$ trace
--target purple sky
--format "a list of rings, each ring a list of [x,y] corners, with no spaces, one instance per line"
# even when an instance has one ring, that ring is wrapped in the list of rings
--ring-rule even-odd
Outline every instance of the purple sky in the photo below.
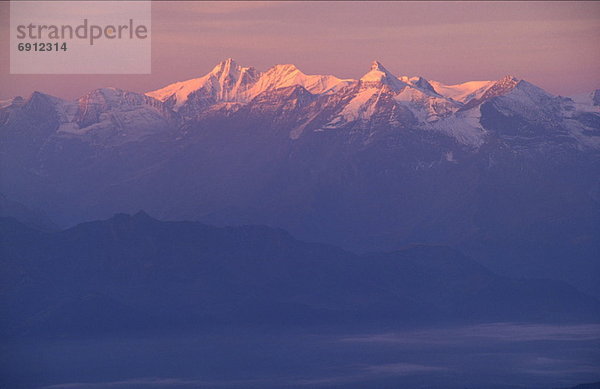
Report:
[[[36,90],[67,98],[74,98],[94,88],[110,86],[141,92],[156,89],[170,83],[204,75],[217,63],[228,57],[236,59],[238,63],[264,70],[275,64],[294,63],[306,74],[333,74],[339,77],[358,78],[368,71],[371,61],[377,59],[396,75],[418,75],[446,83],[497,79],[509,74],[525,79],[555,94],[569,95],[600,88],[600,2],[544,2],[284,2],[171,2],[153,2],[152,40],[152,75],[9,75],[8,39],[9,27],[9,2],[0,2],[0,43],[4,53],[0,58],[0,99],[21,95],[26,96]]]

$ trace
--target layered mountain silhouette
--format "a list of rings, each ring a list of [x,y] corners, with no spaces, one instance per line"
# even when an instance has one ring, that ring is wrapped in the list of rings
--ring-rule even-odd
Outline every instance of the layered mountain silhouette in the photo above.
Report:
[[[0,110],[0,191],[7,199],[44,212],[59,225],[66,226],[144,209],[163,220],[195,220],[217,225],[261,224],[285,229],[302,240],[324,242],[358,252],[396,250],[409,244],[446,245],[458,248],[495,271],[506,275],[562,279],[599,297],[600,219],[600,114],[596,92],[571,98],[553,95],[524,80],[509,75],[496,81],[473,81],[451,86],[421,77],[396,76],[376,60],[366,74],[357,80],[325,75],[306,75],[293,65],[279,65],[262,72],[227,59],[203,77],[177,83],[143,94],[112,88],[97,89],[72,102],[41,93],[2,102]]]
[[[560,323],[598,320],[600,302],[561,282],[537,279],[514,279],[498,276],[455,250],[439,246],[416,246],[393,252],[358,256],[332,246],[301,242],[282,230],[256,226],[217,228],[195,222],[160,222],[141,212],[133,216],[120,214],[103,221],[88,222],[60,232],[40,232],[7,217],[0,220],[2,291],[2,328],[4,336],[58,336],[97,335],[144,330],[192,330],[229,327],[306,328],[317,326],[344,331],[360,329],[378,330],[415,325],[489,322],[497,320]]]

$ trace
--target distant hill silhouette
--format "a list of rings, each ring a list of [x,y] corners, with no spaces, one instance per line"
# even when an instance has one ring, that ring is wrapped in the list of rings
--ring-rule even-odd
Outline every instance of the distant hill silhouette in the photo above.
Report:
[[[272,328],[327,326],[343,329],[370,328],[378,329],[423,324],[444,324],[494,321],[571,322],[599,320],[600,303],[562,282],[538,279],[516,279],[499,276],[452,249],[440,246],[412,246],[399,251],[359,256],[332,246],[299,241],[283,230],[257,226],[218,228],[194,222],[161,222],[142,212],[133,215],[119,214],[107,220],[90,222],[59,232],[42,232],[10,218],[0,218],[1,327],[4,336],[19,335],[68,336],[180,328],[199,329],[217,326],[262,326]]]

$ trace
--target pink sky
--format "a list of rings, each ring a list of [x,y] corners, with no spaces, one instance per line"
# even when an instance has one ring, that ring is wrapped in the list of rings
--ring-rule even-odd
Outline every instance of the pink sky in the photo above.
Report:
[[[9,2],[0,2],[0,44],[4,52],[0,57],[0,100],[17,95],[28,96],[34,89],[65,98],[74,98],[92,89],[109,86],[142,92],[156,89],[170,83],[204,75],[217,63],[228,57],[236,59],[238,63],[264,70],[275,64],[294,63],[306,74],[333,74],[339,77],[358,78],[368,71],[371,61],[377,59],[396,75],[417,75],[446,83],[498,79],[508,73],[527,80],[555,94],[569,95],[600,88],[600,2],[546,2],[298,2],[153,2],[152,41],[152,75],[10,75],[8,50],[9,18]]]

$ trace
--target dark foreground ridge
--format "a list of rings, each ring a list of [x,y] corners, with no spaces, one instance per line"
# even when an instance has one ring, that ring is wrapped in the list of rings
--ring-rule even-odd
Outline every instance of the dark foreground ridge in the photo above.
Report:
[[[455,250],[440,246],[414,246],[397,251],[359,256],[332,246],[298,241],[283,230],[257,226],[218,228],[194,222],[161,222],[141,212],[134,215],[119,214],[107,220],[90,222],[59,232],[42,232],[9,218],[0,219],[1,272],[3,289],[0,298],[2,336],[59,336],[96,335],[144,330],[221,328],[226,327],[295,328],[328,327],[340,330],[400,328],[413,325],[458,324],[485,322],[533,322],[554,323],[597,322],[600,317],[600,303],[565,283],[540,279],[517,279],[498,276]]]

